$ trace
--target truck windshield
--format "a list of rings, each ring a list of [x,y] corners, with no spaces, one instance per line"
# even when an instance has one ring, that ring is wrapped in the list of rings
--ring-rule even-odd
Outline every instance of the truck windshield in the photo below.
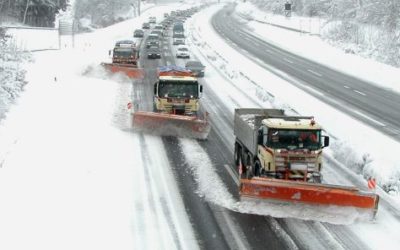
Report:
[[[114,51],[113,56],[116,57],[122,57],[126,58],[130,57],[134,55],[134,51],[135,50],[131,49],[126,48],[122,49],[118,48],[120,49],[114,49]]]
[[[160,81],[158,91],[159,97],[169,97],[194,98],[198,98],[199,94],[198,82],[196,81],[190,81],[192,82],[184,81],[186,82],[178,81]]]
[[[287,149],[291,150],[296,149],[303,149],[316,150],[321,147],[321,130],[296,130],[274,129],[269,129],[266,142],[268,147],[279,149]]]

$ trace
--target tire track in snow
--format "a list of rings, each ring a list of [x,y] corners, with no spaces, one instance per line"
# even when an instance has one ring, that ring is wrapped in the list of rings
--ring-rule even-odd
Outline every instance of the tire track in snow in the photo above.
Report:
[[[185,249],[182,245],[191,246],[185,248],[196,249],[197,243],[182,243],[181,238],[191,239],[179,229],[182,223],[177,218],[174,205],[179,202],[172,201],[171,195],[168,194],[168,184],[166,184],[165,175],[159,173],[160,157],[153,157],[151,152],[157,152],[157,155],[163,155],[160,151],[163,146],[161,141],[153,143],[152,137],[147,137],[142,134],[131,133],[127,133],[127,136],[131,136],[135,145],[134,149],[133,157],[135,157],[133,167],[137,177],[133,181],[134,194],[132,226],[135,249],[161,249],[167,246],[172,249]],[[133,93],[134,97],[138,98],[143,90],[143,83],[139,81],[132,82],[128,79],[124,78],[117,82],[116,91],[116,100],[112,120],[114,125],[124,131],[131,131],[131,116],[130,112],[127,108],[127,103],[132,101],[131,93]],[[187,234],[192,231],[186,229]]]
[[[176,187],[175,180],[169,171],[170,167],[167,155],[163,149],[163,144],[160,137],[139,134],[138,150],[141,150],[141,163],[139,167],[141,172],[141,179],[139,187],[141,197],[140,202],[146,208],[145,215],[146,219],[137,228],[144,225],[147,231],[147,238],[146,242],[152,242],[152,246],[144,249],[162,249],[166,246],[171,249],[198,249],[198,244],[188,220],[187,214],[178,191]],[[159,241],[154,241],[155,237]],[[150,231],[148,228],[150,223]]]
[[[157,155],[165,155],[165,153],[160,154],[160,148],[163,144],[159,137],[147,136],[140,135],[143,140],[141,147],[145,149],[145,156],[149,163],[144,168],[145,174],[148,179],[148,183],[151,183],[152,191],[155,195],[153,198],[155,204],[157,204],[156,211],[159,219],[164,228],[168,228],[170,230],[163,232],[163,237],[166,237],[164,244],[160,244],[163,246],[169,245],[170,246],[174,246],[174,249],[184,249],[181,239],[183,238],[182,233],[179,229],[179,224],[176,214],[174,213],[175,207],[174,201],[172,201],[171,193],[176,193],[176,191],[171,189],[170,185],[166,179],[166,173],[163,171],[170,169],[167,159],[162,159],[159,157],[152,157],[151,152],[157,152]],[[148,143],[149,140],[152,143]],[[165,245],[166,242],[169,243]]]
[[[157,194],[155,190],[153,181],[149,173],[149,167],[150,169],[152,164],[146,143],[143,134],[139,134],[139,144],[141,151],[142,170],[141,187],[138,191],[140,192],[144,192],[144,195],[142,197],[142,201],[147,207],[146,211],[147,215],[145,223],[147,223],[146,228],[147,232],[146,235],[147,239],[146,241],[147,243],[151,242],[151,249],[158,248],[163,245],[165,233],[163,232],[161,233],[161,237],[157,239],[161,242],[156,242],[151,239],[152,235],[157,235],[156,229],[162,229],[158,211],[156,203],[156,198]],[[150,223],[151,227],[148,227]],[[160,243],[159,245],[156,243]]]

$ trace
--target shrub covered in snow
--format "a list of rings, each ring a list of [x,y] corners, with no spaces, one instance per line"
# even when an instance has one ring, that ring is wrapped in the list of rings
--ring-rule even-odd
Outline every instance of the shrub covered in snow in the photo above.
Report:
[[[22,91],[23,87],[26,83],[24,79],[25,75],[25,71],[22,67],[22,61],[28,58],[28,55],[19,50],[11,43],[10,38],[6,33],[6,29],[0,28],[0,119],[3,118],[5,114],[8,109],[10,103],[13,102],[20,92]]]

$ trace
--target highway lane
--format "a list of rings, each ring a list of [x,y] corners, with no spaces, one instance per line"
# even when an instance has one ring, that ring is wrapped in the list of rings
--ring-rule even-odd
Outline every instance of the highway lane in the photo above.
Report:
[[[252,33],[248,27],[237,19],[232,14],[234,6],[230,5],[219,12],[212,18],[212,25],[221,35],[242,50],[245,55],[262,61],[264,67],[306,91],[307,87],[311,87],[324,95],[322,97],[312,91],[308,91],[311,94],[325,102],[341,110],[399,141],[400,141],[400,109],[398,109],[400,102],[400,95],[397,93],[335,70],[302,57],[280,48],[261,39]],[[284,77],[279,71],[286,73],[292,78]]]
[[[280,238],[284,233],[277,231],[276,228],[268,224],[263,216],[237,213],[218,206],[207,201],[198,194],[198,184],[194,177],[190,172],[181,149],[177,138],[169,137],[163,137],[163,141],[165,149],[170,156],[169,161],[179,186],[181,195],[188,213],[199,243],[202,249],[265,249],[266,244],[273,249],[291,249],[290,244],[286,243],[287,239]],[[134,100],[139,100],[139,108],[142,110],[152,111],[152,102],[153,84],[156,79],[156,67],[169,64],[180,65],[185,60],[174,58],[174,46],[172,46],[169,38],[167,37],[161,46],[163,55],[161,60],[155,60],[147,59],[145,55],[145,49],[142,49],[140,64],[146,70],[146,78],[141,82],[135,81],[133,84],[133,91],[132,96]],[[219,170],[217,171],[220,176],[225,182],[229,183],[228,187],[232,194],[237,195],[237,184],[228,176],[224,167],[227,162],[231,162],[232,157],[231,146],[227,147],[225,142],[221,142],[221,137],[215,132],[218,126],[214,126],[211,132],[209,140],[199,142],[204,149],[208,154],[213,163]],[[215,105],[220,107],[216,109],[228,114],[228,112],[220,100],[211,100],[216,96],[206,97]],[[218,121],[219,127],[227,125],[231,127],[232,117],[226,117],[222,121]],[[218,117],[215,112],[213,117]],[[206,93],[212,93],[207,90]]]
[[[163,137],[162,140],[166,151],[169,156],[170,165],[173,166],[171,170],[175,177],[182,197],[184,202],[185,208],[189,215],[191,223],[196,233],[196,237],[202,249],[231,249],[226,241],[222,231],[215,217],[215,213],[210,206],[200,197],[196,193],[197,187],[192,175],[188,172],[188,168],[183,160],[185,159],[179,147],[177,139],[172,137]],[[169,45],[169,39],[164,39],[161,46],[163,55],[161,59],[147,59],[146,54],[146,49],[142,46],[140,62],[141,67],[144,68],[146,77],[141,81],[134,81],[133,86],[132,99],[137,103],[140,110],[145,111],[152,111],[153,103],[153,85],[157,78],[156,71],[158,66],[169,64],[175,60],[172,55]]]

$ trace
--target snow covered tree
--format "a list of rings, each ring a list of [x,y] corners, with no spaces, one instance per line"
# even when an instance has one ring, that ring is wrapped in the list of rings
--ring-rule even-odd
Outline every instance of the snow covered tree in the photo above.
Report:
[[[69,0],[4,0],[0,0],[0,15],[1,17],[0,22],[9,21],[19,22],[30,25],[35,26],[41,26],[52,27],[54,24],[55,17],[57,13],[61,10],[65,10],[68,4]],[[16,19],[12,17],[18,17]]]
[[[135,1],[129,0],[76,0],[74,10],[75,19],[80,20],[81,25],[84,19],[86,23],[90,19],[90,27],[104,27],[115,23],[123,20],[134,15],[134,12],[136,12],[137,5]]]
[[[15,99],[22,90],[24,85],[26,84],[25,79],[25,70],[20,66],[21,62],[29,58],[27,54],[17,49],[15,45],[11,43],[9,37],[6,33],[6,29],[0,27],[0,107],[3,107],[0,110],[0,120],[4,115],[5,110],[4,108],[11,102]]]

